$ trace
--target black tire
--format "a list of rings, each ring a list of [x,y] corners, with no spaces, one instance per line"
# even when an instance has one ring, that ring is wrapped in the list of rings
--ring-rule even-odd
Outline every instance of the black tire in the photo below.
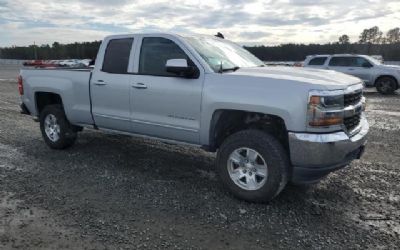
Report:
[[[378,92],[384,95],[386,95],[393,94],[396,89],[398,88],[396,80],[393,78],[388,76],[384,76],[377,79],[376,84],[376,88]]]
[[[66,117],[63,109],[61,105],[55,104],[57,105],[49,105],[44,108],[40,114],[40,127],[42,135],[46,143],[50,148],[55,149],[65,149],[72,146],[75,142],[77,137],[77,131],[76,127],[70,124]],[[45,127],[45,120],[48,115],[52,115],[56,117],[56,122],[59,126],[59,133],[57,133],[59,138],[55,141],[51,140],[49,136],[46,134]]]
[[[219,149],[216,162],[218,174],[224,186],[225,186],[237,197],[244,200],[252,202],[268,202],[278,195],[284,188],[288,181],[290,165],[287,153],[281,144],[276,138],[265,132],[258,130],[253,130],[251,129],[238,132],[228,137],[222,144]],[[265,182],[258,190],[247,190],[242,188],[231,179],[228,169],[228,161],[231,153],[240,148],[246,147],[258,152],[266,162],[268,174]]]

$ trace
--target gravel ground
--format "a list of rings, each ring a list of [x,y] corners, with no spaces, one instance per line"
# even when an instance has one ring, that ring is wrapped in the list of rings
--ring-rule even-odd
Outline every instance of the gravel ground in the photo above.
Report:
[[[42,140],[38,125],[30,117],[19,114],[19,100],[15,78],[17,68],[0,66],[0,249],[223,249],[397,249],[400,244],[400,95],[382,96],[372,90],[367,90],[368,116],[371,126],[368,146],[362,159],[354,162],[347,168],[334,173],[317,185],[306,187],[288,186],[279,197],[269,204],[251,204],[234,198],[222,188],[216,177],[213,164],[215,156],[195,148],[171,145],[155,141],[108,134],[87,130],[81,133],[75,146],[65,151],[50,150]]]

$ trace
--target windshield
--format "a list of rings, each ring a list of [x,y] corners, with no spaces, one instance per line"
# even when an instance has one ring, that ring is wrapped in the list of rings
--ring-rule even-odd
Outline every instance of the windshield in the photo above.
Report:
[[[245,67],[251,67],[264,66],[264,63],[258,59],[253,55],[249,52],[240,46],[232,42],[225,40],[217,38],[209,37],[185,37],[185,40],[193,47],[215,72],[221,72],[226,69],[235,69]]]

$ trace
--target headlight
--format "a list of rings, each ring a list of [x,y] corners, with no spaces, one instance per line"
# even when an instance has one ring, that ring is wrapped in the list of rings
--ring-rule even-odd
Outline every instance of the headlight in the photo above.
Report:
[[[309,95],[308,110],[308,126],[313,127],[324,127],[343,124],[343,118],[344,114],[343,110],[344,104],[344,96],[343,91],[311,91]]]

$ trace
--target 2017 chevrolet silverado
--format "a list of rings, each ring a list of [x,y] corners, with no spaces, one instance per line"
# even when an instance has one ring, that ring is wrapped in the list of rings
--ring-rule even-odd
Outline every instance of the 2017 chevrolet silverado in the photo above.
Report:
[[[23,113],[32,115],[39,121],[42,134],[47,145],[54,149],[64,149],[74,144],[78,133],[84,127],[154,138],[171,142],[197,145],[208,151],[217,152],[216,165],[222,183],[236,196],[249,201],[261,202],[270,200],[277,196],[289,181],[296,183],[311,183],[319,180],[331,172],[347,165],[353,160],[360,157],[363,151],[369,126],[363,114],[365,99],[363,95],[363,85],[360,79],[337,72],[312,69],[281,67],[268,67],[240,46],[225,39],[209,36],[157,33],[110,36],[105,38],[99,50],[94,69],[21,69],[18,84],[22,102],[21,107]]]

